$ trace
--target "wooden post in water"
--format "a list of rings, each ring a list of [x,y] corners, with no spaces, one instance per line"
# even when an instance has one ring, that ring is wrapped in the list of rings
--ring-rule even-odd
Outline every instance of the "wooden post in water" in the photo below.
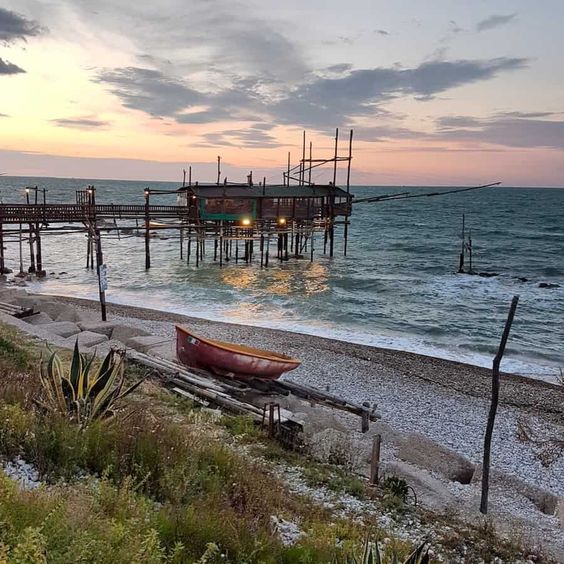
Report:
[[[492,379],[492,394],[484,441],[484,447],[482,469],[482,485],[480,509],[480,513],[487,514],[488,506],[489,482],[491,444],[495,420],[499,398],[500,378],[499,374],[501,361],[504,353],[518,303],[520,297],[516,294],[512,300],[508,316],[506,322],[497,354],[493,360]]]
[[[458,273],[464,273],[465,250],[465,214],[463,214],[462,217],[462,225],[461,240],[462,238],[461,246],[461,250],[459,258],[459,266]]]
[[[353,129],[350,130],[349,145],[348,159],[347,168],[347,176],[346,185],[347,195],[350,194],[350,178],[352,158],[352,151],[353,133]],[[348,230],[349,224],[348,215],[349,214],[345,215],[344,236],[344,246],[343,253],[345,257],[347,255],[348,239]]]
[[[146,270],[150,269],[151,265],[150,250],[150,213],[149,208],[150,192],[149,188],[144,189],[145,203],[145,266]]]
[[[5,263],[4,246],[3,223],[0,218],[0,276],[4,275],[6,270]]]

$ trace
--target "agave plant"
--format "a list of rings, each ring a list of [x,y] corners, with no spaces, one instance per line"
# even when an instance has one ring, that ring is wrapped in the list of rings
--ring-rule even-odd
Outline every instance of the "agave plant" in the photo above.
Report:
[[[396,554],[393,554],[391,559],[382,560],[382,556],[379,549],[377,542],[372,542],[367,540],[365,543],[362,557],[359,561],[354,555],[345,556],[345,564],[401,564]],[[404,564],[429,564],[430,560],[428,550],[427,542],[424,541],[411,553],[403,563]]]
[[[79,352],[78,339],[75,343],[71,364],[67,370],[54,350],[46,362],[41,362],[40,377],[43,393],[41,399],[37,403],[46,410],[64,415],[84,428],[94,420],[108,419],[114,416],[116,404],[140,385],[143,379],[125,389],[124,366],[125,351],[111,349],[98,368],[94,368],[94,354],[90,358]]]

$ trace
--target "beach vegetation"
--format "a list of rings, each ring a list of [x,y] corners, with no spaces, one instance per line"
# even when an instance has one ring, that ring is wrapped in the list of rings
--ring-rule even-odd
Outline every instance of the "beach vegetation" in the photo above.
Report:
[[[63,364],[56,351],[52,351],[47,361],[40,363],[40,372],[41,394],[37,401],[38,405],[47,411],[64,416],[84,428],[95,420],[107,420],[114,416],[121,401],[135,390],[144,379],[138,380],[130,386],[125,387],[124,351],[111,349],[99,365],[95,365],[95,355],[89,356],[80,353],[77,339],[75,343],[72,359],[68,367]]]
[[[147,379],[121,400],[121,408],[129,418],[92,419],[84,426],[57,410],[40,407],[34,400],[37,393],[44,393],[35,368],[39,360],[40,346],[8,338],[0,324],[0,336],[5,337],[25,355],[25,362],[14,362],[0,376],[0,563],[120,563],[139,562],[174,564],[198,562],[214,564],[219,562],[308,563],[347,562],[348,555],[360,555],[366,537],[379,542],[382,562],[404,561],[414,550],[414,543],[396,538],[393,527],[382,529],[378,515],[346,513],[312,501],[306,492],[295,491],[278,478],[275,469],[290,463],[310,476],[305,481],[324,482],[327,489],[362,495],[363,480],[349,481],[346,472],[304,457],[301,453],[284,450],[244,418],[220,418],[180,400],[153,381]],[[4,462],[22,459],[36,470],[41,484],[36,489],[26,489],[2,472]],[[273,525],[273,517],[296,525],[301,533],[289,543]],[[145,374],[137,368],[123,365],[125,383],[136,383]],[[465,541],[471,546],[474,532],[469,530],[463,538],[451,538],[452,553]],[[61,353],[62,362],[69,362],[69,373],[75,351],[69,355]],[[495,536],[488,545],[496,555],[503,556],[505,551],[495,551]],[[99,369],[96,359],[91,368],[93,374]]]

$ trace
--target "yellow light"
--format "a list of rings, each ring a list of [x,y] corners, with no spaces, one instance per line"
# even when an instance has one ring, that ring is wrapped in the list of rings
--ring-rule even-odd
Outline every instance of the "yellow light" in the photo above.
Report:
[[[251,220],[248,218],[244,218],[243,220],[242,218],[241,224],[244,226],[250,226],[251,224]]]
[[[281,225],[285,225],[286,223],[286,219],[282,217],[278,219],[278,224]]]

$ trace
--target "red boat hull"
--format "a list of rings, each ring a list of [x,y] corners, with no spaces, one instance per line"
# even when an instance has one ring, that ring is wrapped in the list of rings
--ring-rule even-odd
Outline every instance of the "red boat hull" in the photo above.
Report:
[[[177,337],[176,348],[178,360],[189,367],[204,369],[223,376],[230,376],[241,379],[277,379],[284,373],[294,369],[300,365],[300,361],[287,356],[269,351],[198,337],[182,326],[176,326],[176,333]]]

